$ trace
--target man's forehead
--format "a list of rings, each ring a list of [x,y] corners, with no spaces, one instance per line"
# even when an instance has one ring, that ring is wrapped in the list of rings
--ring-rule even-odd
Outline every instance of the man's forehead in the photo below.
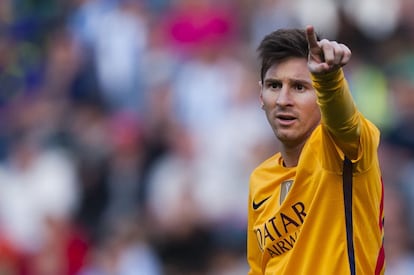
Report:
[[[264,77],[264,80],[271,79],[280,79],[285,78],[301,80],[306,81],[310,81],[310,73],[307,66],[307,60],[304,58],[300,58],[294,57],[296,58],[291,58],[283,60],[273,64],[267,71]]]

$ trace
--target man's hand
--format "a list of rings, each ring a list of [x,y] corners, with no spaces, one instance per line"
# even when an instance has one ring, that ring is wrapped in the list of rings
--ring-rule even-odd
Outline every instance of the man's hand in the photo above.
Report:
[[[306,33],[309,49],[308,67],[311,73],[318,74],[322,74],[330,72],[338,69],[343,66],[347,64],[351,57],[351,51],[346,45],[324,39],[318,42],[317,40],[313,26],[306,26]]]

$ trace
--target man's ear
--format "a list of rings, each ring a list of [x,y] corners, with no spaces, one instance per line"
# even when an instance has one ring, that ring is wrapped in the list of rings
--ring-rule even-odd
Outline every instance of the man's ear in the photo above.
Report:
[[[262,83],[263,82],[259,81],[260,90],[259,97],[260,105],[263,110],[264,108],[263,96],[262,91]]]

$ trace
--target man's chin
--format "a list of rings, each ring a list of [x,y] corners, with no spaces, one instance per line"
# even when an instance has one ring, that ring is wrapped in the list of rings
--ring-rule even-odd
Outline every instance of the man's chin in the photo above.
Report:
[[[280,130],[276,132],[276,136],[282,143],[286,142],[290,142],[294,140],[295,139],[293,133],[287,130]]]
[[[286,131],[281,131],[276,134],[277,139],[284,145],[287,146],[294,146],[299,143],[301,143],[298,141],[298,137],[292,133],[290,133]]]

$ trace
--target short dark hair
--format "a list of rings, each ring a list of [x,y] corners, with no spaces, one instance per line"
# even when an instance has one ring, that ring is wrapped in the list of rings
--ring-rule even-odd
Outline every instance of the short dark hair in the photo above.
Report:
[[[261,42],[257,50],[259,54],[259,58],[261,59],[261,68],[260,75],[262,82],[266,73],[272,65],[286,58],[291,57],[302,57],[307,59],[309,50],[305,30],[301,29],[293,28],[295,29],[279,29],[265,36]]]

